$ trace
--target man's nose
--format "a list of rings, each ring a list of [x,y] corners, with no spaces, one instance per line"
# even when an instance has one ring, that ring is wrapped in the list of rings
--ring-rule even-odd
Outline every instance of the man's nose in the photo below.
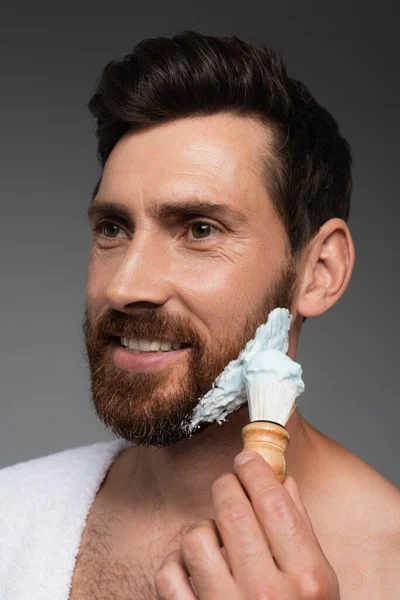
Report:
[[[138,303],[147,303],[162,305],[167,301],[171,288],[169,280],[170,260],[170,254],[166,245],[166,240],[159,239],[148,232],[141,235],[136,234],[108,285],[106,292],[106,296],[110,306],[122,312],[126,306]]]

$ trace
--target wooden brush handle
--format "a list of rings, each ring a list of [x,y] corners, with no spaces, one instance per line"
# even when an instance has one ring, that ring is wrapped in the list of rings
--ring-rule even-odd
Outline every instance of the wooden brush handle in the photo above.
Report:
[[[243,450],[252,450],[257,452],[266,460],[273,470],[280,482],[284,481],[286,468],[285,452],[290,440],[290,436],[286,428],[279,424],[268,421],[254,421],[245,426],[242,430]]]

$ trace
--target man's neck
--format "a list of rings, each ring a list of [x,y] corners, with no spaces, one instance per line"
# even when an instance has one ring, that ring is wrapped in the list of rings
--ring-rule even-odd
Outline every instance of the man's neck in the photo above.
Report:
[[[221,474],[233,472],[233,458],[242,450],[241,430],[249,422],[247,406],[243,406],[220,425],[216,423],[191,438],[186,438],[174,446],[162,448],[132,446],[120,455],[110,470],[106,482],[109,491],[108,498],[114,503],[121,502],[127,507],[135,508],[157,506],[162,506],[171,517],[193,520],[197,518],[212,517],[212,509],[210,492],[213,481]],[[301,416],[296,409],[286,425],[290,435],[290,442],[286,451],[287,473],[295,478],[301,494],[310,484],[309,466],[314,453],[314,431]]]

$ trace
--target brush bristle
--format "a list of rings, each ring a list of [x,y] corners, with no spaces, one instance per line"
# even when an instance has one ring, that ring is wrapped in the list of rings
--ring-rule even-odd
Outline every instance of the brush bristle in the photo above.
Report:
[[[297,387],[293,382],[288,380],[278,381],[271,381],[271,377],[258,373],[253,375],[249,374],[245,382],[246,386],[248,401],[250,421],[264,420],[273,421],[285,426],[296,405],[295,402],[298,395]]]

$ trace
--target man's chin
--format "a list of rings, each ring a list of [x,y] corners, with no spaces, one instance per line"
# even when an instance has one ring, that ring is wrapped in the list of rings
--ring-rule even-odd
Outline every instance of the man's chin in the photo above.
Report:
[[[188,432],[187,426],[191,420],[194,408],[192,404],[178,405],[172,398],[152,402],[149,395],[141,404],[135,397],[135,405],[127,401],[118,401],[117,395],[102,394],[92,396],[93,407],[102,424],[117,437],[136,445],[163,447],[172,446],[185,439],[194,435]],[[210,424],[206,423],[194,431],[195,436]],[[171,409],[166,413],[166,407],[169,403]]]

